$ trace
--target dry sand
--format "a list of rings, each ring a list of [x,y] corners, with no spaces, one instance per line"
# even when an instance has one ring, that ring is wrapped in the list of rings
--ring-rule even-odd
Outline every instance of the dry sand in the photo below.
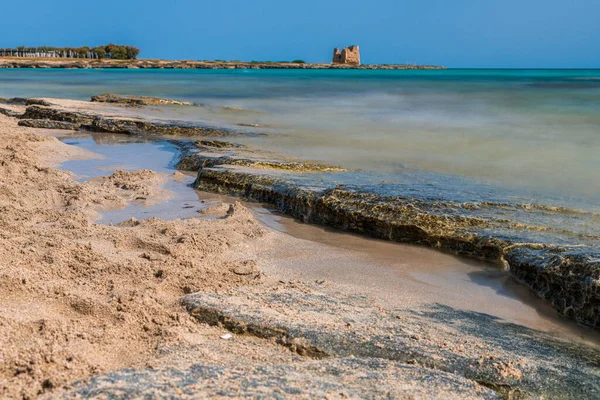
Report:
[[[94,224],[98,210],[120,207],[130,201],[151,202],[164,195],[159,185],[169,178],[150,171],[120,172],[84,183],[73,181],[71,174],[48,166],[67,158],[87,156],[73,147],[16,125],[16,121],[0,115],[0,352],[0,398],[31,398],[45,392],[57,390],[70,382],[114,369],[169,363],[168,346],[189,347],[186,357],[223,362],[233,358],[241,362],[267,358],[272,361],[290,361],[294,356],[284,349],[248,338],[228,345],[226,351],[219,348],[222,330],[196,323],[178,304],[180,296],[194,291],[225,292],[230,288],[260,282],[260,273],[239,273],[255,263],[253,259],[223,260],[229,248],[242,240],[263,235],[263,230],[240,204],[222,210],[221,218],[207,221],[191,220],[167,222],[155,219],[140,222],[132,220],[115,227]]]

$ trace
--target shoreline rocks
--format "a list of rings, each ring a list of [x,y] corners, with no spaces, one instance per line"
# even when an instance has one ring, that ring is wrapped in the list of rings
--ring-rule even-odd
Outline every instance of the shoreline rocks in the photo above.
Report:
[[[63,127],[57,129],[70,129],[74,130],[81,129],[97,132],[116,133],[134,135],[188,136],[197,136],[214,137],[242,135],[242,133],[227,129],[207,126],[181,121],[152,121],[144,119],[135,119],[120,117],[112,117],[84,112],[34,105],[26,108],[25,113],[13,116],[26,120],[23,125],[42,128],[53,125],[50,121],[57,122],[56,126]],[[36,120],[41,120],[46,122],[33,122]]]
[[[22,59],[0,58],[0,68],[59,68],[82,69],[338,69],[383,70],[446,70],[443,66],[391,64],[374,65],[370,64],[355,65],[349,64],[302,63],[284,62],[258,62],[224,61],[199,61],[181,60],[177,61],[159,60],[76,60]]]
[[[169,99],[145,96],[124,95],[112,94],[104,94],[96,96],[92,96],[90,101],[95,102],[121,104],[125,104],[135,106],[160,105],[181,105],[190,106],[194,104],[190,102]]]
[[[197,363],[187,368],[167,367],[158,369],[122,370],[100,375],[76,384],[63,395],[63,399],[96,397],[109,399],[124,398],[148,398],[148,392],[152,398],[174,399],[185,398],[331,398],[332,394],[342,394],[339,398],[418,398],[439,399],[446,398],[477,399],[499,399],[496,393],[469,380],[447,373],[385,360],[341,358],[337,359],[278,365],[230,366]]]
[[[67,130],[71,130],[75,131],[79,129],[80,125],[75,123],[62,121],[55,121],[47,119],[21,119],[18,123],[19,126],[32,127],[30,128],[52,129]]]
[[[199,190],[227,194],[272,205],[280,212],[306,223],[327,226],[372,237],[396,242],[423,245],[454,254],[487,260],[504,265],[512,275],[553,306],[559,313],[584,325],[600,329],[600,237],[581,237],[578,233],[541,226],[529,226],[522,222],[524,212],[531,214],[531,219],[549,218],[570,211],[545,207],[530,208],[521,204],[471,204],[442,199],[417,198],[411,192],[411,188],[401,188],[393,195],[385,195],[385,185],[374,188],[340,184],[337,171],[313,169],[310,163],[303,167],[296,164],[288,169],[285,161],[272,161],[266,164],[259,158],[254,159],[244,152],[229,148],[226,155],[212,154],[205,149],[183,151],[178,168],[198,172],[193,186]]]
[[[350,173],[339,167],[288,159],[272,154],[257,152],[247,147],[217,140],[202,139],[198,141],[173,141],[182,151],[177,168],[198,172],[194,187],[202,190],[233,195],[273,205],[281,212],[307,223],[332,227],[390,241],[423,245],[459,255],[478,258],[503,264],[515,278],[530,287],[533,292],[550,303],[558,312],[585,325],[600,329],[600,262],[600,237],[569,232],[561,226],[530,226],[531,221],[552,220],[575,211],[562,208],[503,203],[466,203],[449,200],[439,193],[432,193],[436,198],[416,197],[414,187],[400,185],[393,195],[385,195],[386,185],[369,187],[358,185],[341,184],[338,178]],[[134,135],[223,137],[242,134],[228,130],[180,122],[165,122],[109,117],[91,113],[37,105],[30,105],[22,116],[10,109],[0,109],[21,118],[19,125],[53,129],[85,130]],[[597,217],[578,212],[577,219],[590,218],[595,221]]]
[[[266,287],[240,288],[225,295],[198,293],[183,297],[182,303],[189,313],[200,322],[224,327],[236,335],[251,335],[270,340],[295,352],[317,359],[332,359],[352,357],[358,360],[380,359],[414,365],[436,371],[448,372],[492,389],[503,398],[513,399],[528,398],[593,398],[600,395],[600,383],[598,379],[600,354],[597,349],[565,342],[556,336],[500,321],[488,315],[434,304],[411,309],[390,309],[373,303],[358,295],[349,295],[313,284],[289,283]],[[445,329],[438,329],[440,321],[444,321]],[[293,309],[294,313],[283,311]]]

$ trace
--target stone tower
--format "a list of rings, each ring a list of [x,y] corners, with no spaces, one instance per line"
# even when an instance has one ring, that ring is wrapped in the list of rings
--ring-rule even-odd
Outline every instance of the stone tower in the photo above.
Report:
[[[355,45],[342,49],[341,51],[337,48],[334,49],[333,58],[332,63],[337,64],[360,65],[360,58],[359,47],[356,45]]]

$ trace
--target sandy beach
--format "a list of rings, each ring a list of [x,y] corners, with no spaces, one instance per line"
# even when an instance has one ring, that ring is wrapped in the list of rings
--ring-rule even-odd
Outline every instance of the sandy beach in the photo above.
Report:
[[[460,277],[470,274],[504,274],[497,266],[481,267],[472,262],[424,248],[374,241],[282,220],[258,206],[220,195],[194,218],[162,220],[153,215],[143,219],[128,207],[149,209],[179,195],[168,186],[193,179],[179,172],[168,173],[149,170],[117,171],[85,180],[59,167],[63,162],[95,160],[99,154],[58,140],[66,131],[19,126],[16,117],[0,115],[0,345],[0,398],[168,397],[189,398],[263,396],[273,397],[390,398],[593,398],[600,394],[598,379],[600,354],[594,332],[586,332],[551,315],[553,310],[540,300],[504,286],[474,289]],[[103,115],[131,115],[135,109],[64,100],[44,99],[74,113],[92,110]],[[119,209],[122,223],[100,224],[101,215]],[[509,290],[502,300],[479,301],[492,293]],[[16,105],[3,108],[21,114],[26,106]],[[360,276],[369,267],[369,279]]]

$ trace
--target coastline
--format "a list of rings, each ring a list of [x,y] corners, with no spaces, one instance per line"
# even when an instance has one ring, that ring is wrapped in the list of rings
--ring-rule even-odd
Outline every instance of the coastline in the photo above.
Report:
[[[122,393],[138,395],[149,389],[147,382],[152,380],[154,393],[193,397],[198,391],[225,390],[232,393],[243,384],[243,375],[252,376],[251,390],[293,390],[301,398],[317,385],[324,394],[340,389],[348,395],[416,394],[438,398],[462,396],[466,398],[555,395],[576,398],[600,392],[596,380],[600,355],[595,348],[568,343],[555,336],[499,321],[486,315],[435,305],[397,309],[360,295],[342,292],[325,282],[282,281],[273,271],[266,277],[259,268],[265,246],[255,241],[268,235],[242,205],[220,206],[213,211],[218,218],[187,221],[133,220],[114,227],[93,223],[99,209],[165,197],[159,191],[166,177],[143,171],[78,183],[70,175],[41,161],[44,154],[56,152],[55,163],[73,156],[71,147],[46,138],[30,128],[17,126],[16,118],[0,116],[4,187],[2,204],[6,211],[2,226],[4,242],[23,261],[18,263],[6,251],[6,274],[11,295],[6,299],[0,336],[19,342],[14,365],[10,362],[3,374],[14,386],[3,390],[52,395],[64,391],[68,397]],[[115,107],[103,112],[99,105],[94,112],[102,115],[114,134],[136,135],[160,125],[163,136],[170,128],[153,121],[122,123],[140,118],[115,115]],[[77,129],[94,121],[82,102],[66,102],[52,117]],[[257,160],[255,155],[226,160],[269,170],[319,169],[295,160]],[[24,331],[56,349],[37,361],[32,371],[15,374],[34,352],[21,337]],[[60,100],[42,99],[50,104],[2,107],[19,116],[26,107],[38,107],[28,115],[51,115],[41,109],[54,107]],[[188,127],[209,146],[221,145],[207,134],[206,127]],[[55,336],[70,337],[73,355],[65,354]],[[123,350],[135,343],[144,344],[141,359]],[[192,387],[174,377],[184,375],[209,384]],[[273,386],[268,379],[283,374],[300,377]],[[368,371],[359,384],[353,383],[352,369]],[[89,353],[103,362],[95,365],[84,357],[91,348],[101,353]],[[105,343],[94,329],[108,329],[110,341]],[[234,341],[218,340],[226,328],[234,334]],[[105,362],[105,358],[123,348],[122,359]],[[136,333],[123,342],[118,339],[122,329]],[[48,307],[58,307],[61,319],[46,311]],[[44,205],[38,202],[39,197],[59,199]],[[27,306],[22,301],[34,293],[39,295]],[[29,321],[17,318],[25,306]],[[226,377],[219,381],[210,381],[214,372]],[[181,134],[180,126],[173,122],[173,132]],[[88,292],[97,284],[98,296]],[[34,150],[39,142],[52,144]],[[62,276],[62,269],[76,274]],[[132,278],[140,283],[131,287]],[[84,379],[73,386],[73,379]],[[179,300],[190,314],[183,312]]]
[[[272,62],[249,62],[227,61],[153,60],[113,60],[65,59],[37,58],[18,58],[0,57],[0,68],[31,68],[98,69],[297,69],[372,70],[443,70],[447,67],[439,66],[420,65],[366,64],[357,66],[340,64],[314,63]]]
[[[288,158],[232,143],[238,137],[262,135],[258,130],[248,130],[243,126],[236,129],[155,118],[134,111],[144,109],[127,96],[115,96],[105,103],[53,99],[20,99],[12,109],[0,106],[0,112],[20,118],[19,125],[30,127],[87,131],[140,136],[156,136],[173,137],[172,143],[181,149],[181,156],[177,163],[177,169],[197,174],[194,187],[204,191],[229,194],[240,198],[269,204],[282,213],[304,222],[326,226],[394,242],[422,245],[454,254],[493,262],[504,266],[510,274],[555,308],[560,314],[587,326],[598,328],[600,324],[599,295],[598,235],[567,230],[559,221],[572,217],[594,225],[598,214],[565,208],[518,202],[508,199],[492,201],[454,193],[445,188],[429,185],[357,183],[354,178],[357,172],[329,165]],[[179,141],[182,137],[223,138],[227,140]]]

